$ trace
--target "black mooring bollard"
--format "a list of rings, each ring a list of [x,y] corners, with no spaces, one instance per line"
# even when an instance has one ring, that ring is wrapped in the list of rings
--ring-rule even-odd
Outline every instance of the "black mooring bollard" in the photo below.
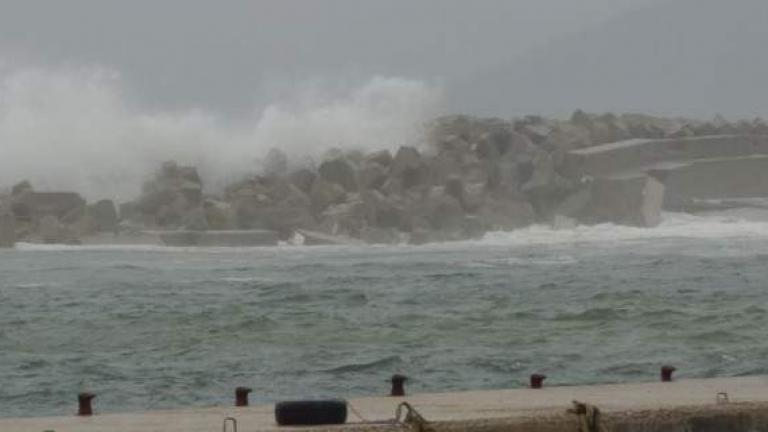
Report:
[[[252,391],[252,389],[247,387],[237,387],[235,390],[235,406],[240,407],[244,407],[249,406],[249,395]]]
[[[404,384],[407,379],[405,375],[396,374],[391,377],[391,385],[392,383],[391,389],[390,396],[397,397],[401,397],[405,396]]]
[[[546,378],[547,378],[546,375],[540,374],[534,374],[530,376],[530,388],[535,389],[539,389],[543,388],[543,383]]]
[[[97,396],[92,393],[79,393],[78,396],[78,401],[79,405],[78,412],[77,416],[89,416],[93,415],[92,404],[92,400]]]
[[[662,366],[661,369],[661,381],[664,382],[672,382],[673,380],[672,374],[676,371],[676,368],[672,366]]]

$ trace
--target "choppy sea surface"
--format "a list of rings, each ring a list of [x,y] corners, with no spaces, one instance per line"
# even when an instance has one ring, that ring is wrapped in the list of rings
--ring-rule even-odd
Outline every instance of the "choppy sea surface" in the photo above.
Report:
[[[24,245],[0,253],[0,417],[72,414],[79,390],[97,392],[96,409],[103,413],[232,404],[234,387],[251,386],[253,403],[308,397],[345,397],[386,394],[391,373],[409,375],[409,391],[432,392],[522,387],[530,373],[544,372],[550,385],[654,381],[662,364],[677,365],[680,378],[768,374],[768,222],[747,222],[735,217],[702,217],[667,215],[662,226],[648,230],[607,225],[561,230],[536,227],[509,233],[488,234],[482,241],[410,247],[297,247],[229,249],[190,249],[132,246],[77,247]]]

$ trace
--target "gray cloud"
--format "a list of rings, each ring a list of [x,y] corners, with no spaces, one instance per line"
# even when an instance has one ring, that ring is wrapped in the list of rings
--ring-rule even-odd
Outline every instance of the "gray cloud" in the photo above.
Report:
[[[205,0],[78,0],[56,1],[32,0],[1,0],[0,35],[5,52],[48,64],[101,64],[120,71],[129,87],[127,94],[137,97],[144,103],[160,107],[202,106],[234,113],[270,101],[306,80],[321,80],[330,86],[368,79],[371,75],[400,76],[431,81],[439,80],[451,82],[499,64],[559,35],[586,28],[649,0],[384,0],[231,0],[216,2]]]

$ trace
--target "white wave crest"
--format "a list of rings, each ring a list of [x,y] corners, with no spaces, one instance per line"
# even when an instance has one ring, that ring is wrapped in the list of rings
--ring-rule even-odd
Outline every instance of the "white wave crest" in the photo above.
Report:
[[[279,148],[295,161],[303,163],[308,158],[316,158],[330,148],[380,149],[420,143],[424,124],[437,113],[441,97],[440,89],[408,79],[376,77],[361,85],[332,94],[307,86],[299,86],[301,94],[255,111],[249,120],[233,120],[199,109],[174,112],[152,112],[132,106],[118,72],[102,68],[55,70],[36,68],[0,68],[0,189],[26,178],[41,189],[76,190],[93,199],[104,198],[133,199],[140,189],[141,182],[166,159],[197,166],[208,187],[215,189],[244,174],[259,172],[261,159],[270,148]]]
[[[647,228],[620,226],[612,224],[602,224],[591,226],[582,225],[567,229],[557,229],[547,226],[538,225],[510,232],[500,232],[488,233],[479,243],[491,245],[514,245],[587,243],[601,243],[653,239],[714,239],[737,238],[768,238],[768,221],[752,221],[737,217],[721,215],[700,216],[680,213],[665,213],[661,224],[657,227]]]

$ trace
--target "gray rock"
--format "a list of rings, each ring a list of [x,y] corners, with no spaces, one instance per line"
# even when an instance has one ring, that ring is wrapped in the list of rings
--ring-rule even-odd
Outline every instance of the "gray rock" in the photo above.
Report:
[[[351,237],[359,237],[361,232],[366,226],[365,206],[362,200],[355,200],[348,202],[334,205],[328,208],[321,216],[320,229],[324,232],[336,236],[341,235]]]
[[[381,150],[371,154],[366,157],[366,161],[375,163],[387,168],[391,166],[393,162],[393,158],[389,150]]]
[[[426,165],[419,151],[412,147],[401,146],[398,150],[392,163],[392,169],[391,173],[392,177],[400,181],[403,189],[406,190],[416,186],[422,185],[427,182],[429,175]]]
[[[371,189],[376,190],[381,190],[388,178],[389,174],[389,169],[385,166],[373,161],[369,161],[364,165],[359,174],[360,184],[363,190]]]
[[[195,167],[181,166],[171,161],[163,164],[160,170],[155,173],[154,177],[144,184],[142,194],[137,203],[137,207],[144,219],[148,219],[161,226],[178,226],[182,221],[185,214],[194,209],[199,208],[202,204],[202,197],[203,185]]]
[[[354,166],[346,158],[341,157],[323,162],[320,166],[318,170],[320,177],[327,182],[339,185],[349,192],[354,192],[358,190],[358,181]]]
[[[301,169],[294,172],[290,175],[290,181],[298,188],[305,193],[309,193],[315,180],[317,176],[316,173],[309,169]]]
[[[113,232],[117,229],[118,219],[117,210],[113,201],[111,200],[101,200],[87,207],[87,212],[91,227],[96,232]]]
[[[263,161],[262,168],[264,175],[276,177],[283,176],[288,172],[288,158],[284,152],[276,148],[271,148],[268,152]]]
[[[461,232],[463,228],[464,216],[464,211],[460,202],[456,199],[435,189],[427,198],[423,206],[426,214],[426,218],[429,222],[432,229],[450,233]]]
[[[410,216],[404,205],[401,203],[376,191],[368,191],[362,195],[365,215],[368,225],[381,228],[396,228],[405,231],[411,230]]]
[[[12,188],[12,197],[16,197],[28,192],[34,192],[33,188],[31,184],[27,179],[16,184]]]
[[[234,209],[230,203],[211,200],[206,200],[203,205],[203,208],[207,224],[210,230],[233,230],[237,228],[237,220]]]
[[[319,177],[313,184],[309,194],[312,209],[316,214],[320,214],[331,205],[341,203],[345,201],[347,195],[343,187],[337,184],[329,182]]]

